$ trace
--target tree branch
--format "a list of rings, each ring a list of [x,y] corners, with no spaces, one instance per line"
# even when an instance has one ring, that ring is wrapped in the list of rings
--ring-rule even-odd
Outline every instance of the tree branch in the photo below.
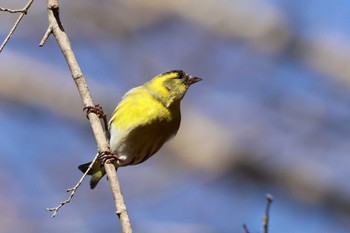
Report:
[[[243,224],[243,226],[245,233],[250,233],[248,229],[246,224]]]
[[[266,196],[266,200],[265,215],[264,215],[262,220],[263,220],[262,226],[264,231],[264,233],[268,233],[269,225],[269,214],[271,205],[273,200],[273,196],[271,194],[267,193]],[[244,233],[250,233],[250,231],[248,229],[246,224],[243,224]]]
[[[60,202],[56,207],[50,208],[45,208],[45,210],[49,211],[53,211],[52,217],[55,217],[59,210],[62,206],[69,203],[73,197],[75,193],[78,188],[82,183],[84,179],[92,167],[93,165],[96,161],[98,157],[98,154],[97,154],[91,163],[86,171],[74,187],[68,189],[65,191],[70,192],[70,193],[69,197],[64,201]]]
[[[71,72],[73,79],[75,82],[84,105],[84,107],[94,107],[94,105],[84,77],[70,44],[69,39],[63,28],[62,24],[59,17],[59,5],[58,0],[48,0],[48,14],[49,28],[45,34],[40,44],[42,46],[50,35],[53,34],[66,60]],[[115,202],[116,209],[116,213],[119,218],[124,233],[133,233],[127,211],[121,191],[115,167],[107,161],[104,165]],[[99,117],[95,113],[91,112],[87,114],[97,143],[99,153],[100,152],[109,151],[108,142],[105,136]],[[76,188],[80,186],[78,181],[77,187],[69,190],[75,193]]]
[[[8,8],[4,8],[0,7],[0,11],[3,11],[12,13],[16,13],[21,12],[20,16],[19,16],[14,25],[7,36],[3,42],[0,47],[0,53],[1,53],[3,49],[16,29],[22,19],[27,12],[30,7],[32,4],[34,0],[29,0],[25,7],[21,9],[19,9],[13,10]]]
[[[273,199],[272,195],[268,193],[267,195],[266,193],[266,205],[265,214],[263,218],[263,225],[264,233],[268,233],[269,219],[269,215],[271,204],[273,200]]]

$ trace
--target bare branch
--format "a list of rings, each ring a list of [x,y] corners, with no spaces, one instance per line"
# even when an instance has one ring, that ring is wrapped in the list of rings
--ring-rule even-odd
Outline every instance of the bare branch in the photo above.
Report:
[[[69,39],[63,28],[62,24],[59,17],[59,4],[57,0],[48,0],[48,17],[49,25],[48,27],[55,38],[66,60],[71,72],[73,79],[75,82],[84,105],[84,107],[93,107],[95,106],[93,102],[83,75],[70,44]],[[124,201],[122,196],[118,179],[114,165],[107,162],[104,165],[115,202],[116,209],[116,213],[118,216],[124,233],[132,233],[132,229]],[[89,119],[97,144],[99,152],[109,151],[108,143],[102,126],[99,118],[93,111],[88,114]],[[47,29],[43,40],[43,44],[50,33]],[[84,177],[80,178],[84,180]],[[75,193],[76,189],[73,190]]]
[[[51,27],[48,27],[48,28],[39,44],[40,47],[44,46],[44,45],[52,32],[52,31]]]
[[[246,225],[247,224],[243,224],[243,226],[245,233],[250,233]]]
[[[20,12],[25,13],[27,12],[23,9],[17,9],[13,10],[8,8],[4,8],[0,7],[0,11],[3,11],[13,13],[19,13]]]
[[[116,210],[115,214],[119,217],[123,230],[124,233],[132,233],[131,224],[129,219],[127,210],[125,204],[124,199],[122,195],[120,186],[116,171],[114,166],[113,165],[111,166],[105,166],[105,168],[109,182],[113,195],[115,202]],[[109,162],[105,163],[106,164]]]
[[[1,53],[3,49],[16,29],[22,19],[27,12],[30,7],[32,4],[34,0],[29,0],[29,1],[24,8],[15,10],[13,10],[6,8],[1,8],[0,6],[0,11],[3,11],[12,13],[16,13],[21,12],[20,16],[19,16],[14,25],[7,36],[3,42],[0,47],[0,53]]]
[[[268,233],[269,223],[269,215],[271,204],[273,200],[273,196],[271,194],[267,193],[266,196],[266,203],[265,214],[262,219],[263,221],[262,226],[263,224],[264,233]],[[245,233],[250,233],[248,229],[246,224],[243,224],[244,232]]]
[[[269,215],[271,204],[273,200],[273,196],[272,195],[268,193],[266,196],[266,205],[265,214],[263,218],[263,225],[264,233],[268,233]]]
[[[57,206],[52,208],[45,208],[45,210],[49,211],[53,211],[52,217],[55,217],[59,210],[62,206],[69,203],[73,197],[76,191],[82,183],[84,179],[88,173],[91,169],[93,165],[96,161],[98,157],[98,155],[97,153],[95,157],[93,160],[86,171],[74,187],[67,189],[67,192],[71,192],[68,198],[64,201],[60,202],[61,203]]]

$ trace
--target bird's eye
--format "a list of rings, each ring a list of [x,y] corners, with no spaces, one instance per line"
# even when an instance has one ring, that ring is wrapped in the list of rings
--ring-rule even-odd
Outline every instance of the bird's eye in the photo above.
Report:
[[[185,81],[188,79],[188,75],[185,73],[181,73],[178,75],[178,79],[182,79],[180,80]]]
[[[181,73],[177,74],[174,78],[173,76],[173,79],[184,79],[186,75]]]

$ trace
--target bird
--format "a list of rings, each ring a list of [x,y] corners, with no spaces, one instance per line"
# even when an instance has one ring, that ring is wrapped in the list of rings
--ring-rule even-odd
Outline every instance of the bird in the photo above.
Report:
[[[155,77],[142,85],[129,90],[122,98],[122,99],[115,109],[108,124],[109,142],[110,151],[118,158],[118,161],[112,161],[116,168],[143,163],[158,151],[163,145],[166,142],[177,134],[181,120],[180,103],[191,85],[202,80],[201,78],[191,76],[182,70],[171,70]],[[88,173],[91,177],[90,182],[90,188],[94,189],[103,176],[107,173],[101,163],[95,162]],[[80,165],[78,168],[85,174],[91,162]]]

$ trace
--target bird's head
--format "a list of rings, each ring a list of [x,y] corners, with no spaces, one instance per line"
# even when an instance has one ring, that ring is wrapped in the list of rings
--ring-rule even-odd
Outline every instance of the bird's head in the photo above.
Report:
[[[174,70],[163,73],[157,76],[147,83],[145,85],[153,95],[167,107],[174,103],[181,101],[189,87],[193,84],[202,80],[202,79],[197,77],[193,77],[187,74],[181,70]]]

